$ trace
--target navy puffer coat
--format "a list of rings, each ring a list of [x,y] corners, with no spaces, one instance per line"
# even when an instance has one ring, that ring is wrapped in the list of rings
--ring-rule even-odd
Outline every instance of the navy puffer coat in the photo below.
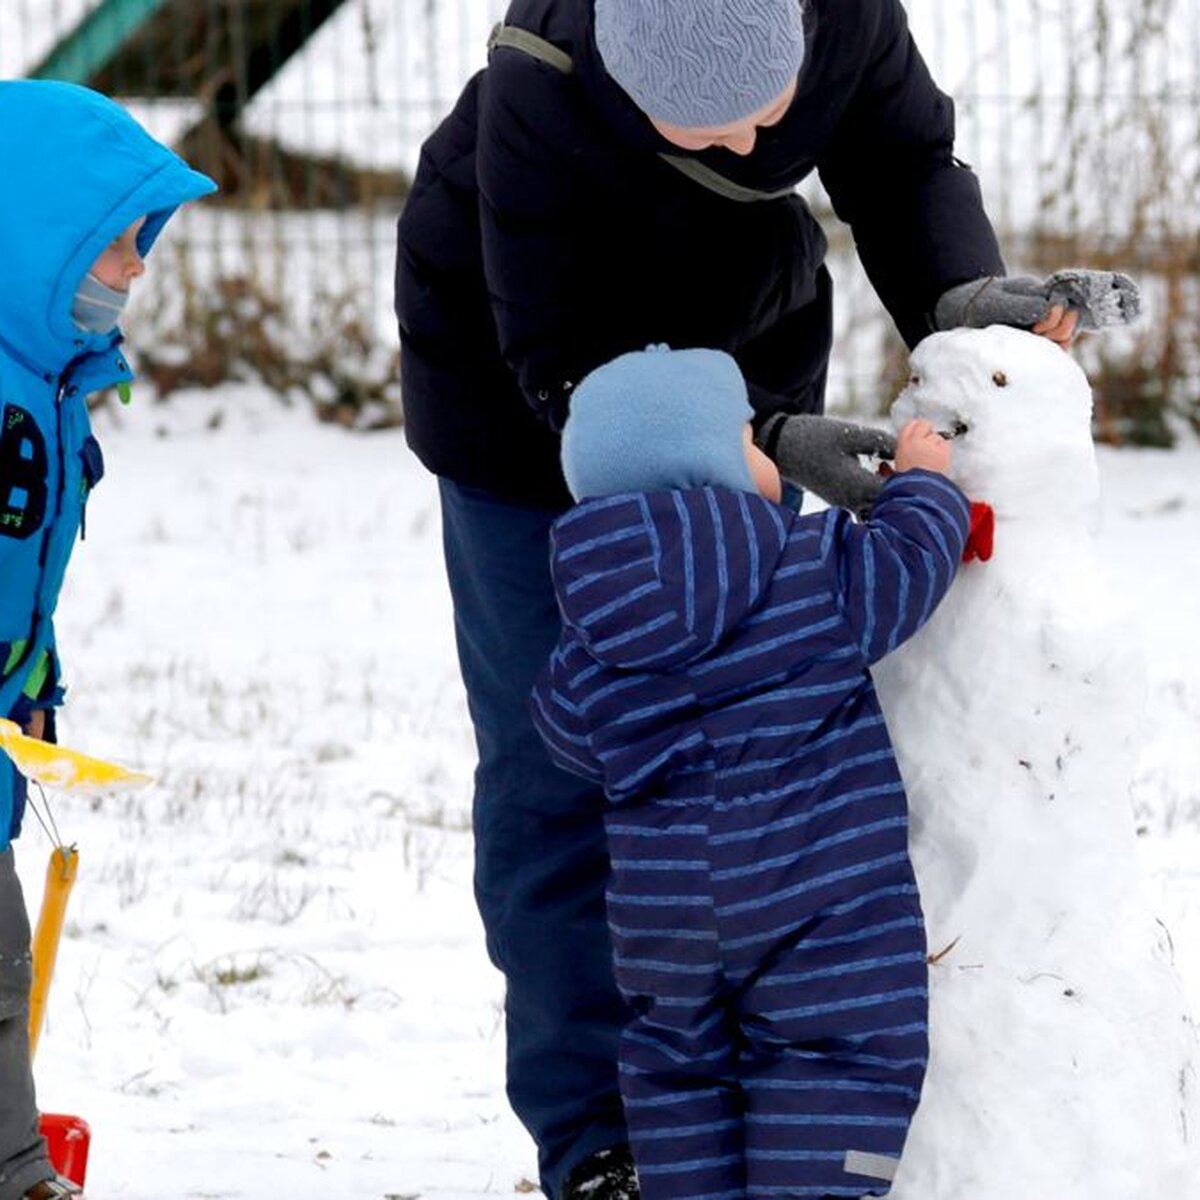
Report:
[[[908,31],[900,0],[809,0],[806,13],[808,47],[795,101],[779,125],[762,130],[749,157],[715,148],[691,155],[666,142],[604,70],[594,43],[591,0],[515,0],[506,22],[538,34],[571,56],[569,74],[514,48],[498,48],[424,147],[413,189],[399,222],[396,291],[409,444],[434,473],[514,499],[553,506],[569,502],[558,468],[558,433],[573,383],[604,360],[653,342],[724,349],[738,359],[758,411],[819,411],[830,333],[824,234],[799,196],[746,203],[707,190],[664,161],[662,153],[695,158],[741,186],[767,192],[790,188],[817,168],[840,217],[851,225],[863,264],[908,344],[930,331],[928,314],[946,286],[1004,270],[974,175],[953,157],[953,104],[933,83]]]

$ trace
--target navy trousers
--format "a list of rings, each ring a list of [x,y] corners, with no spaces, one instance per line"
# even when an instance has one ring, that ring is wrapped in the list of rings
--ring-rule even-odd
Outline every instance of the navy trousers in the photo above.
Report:
[[[599,788],[554,767],[529,717],[530,689],[559,636],[559,616],[549,574],[549,528],[557,513],[522,507],[443,479],[439,480],[445,557],[453,603],[458,655],[478,748],[473,814],[475,841],[475,889],[491,959],[506,977],[507,1075],[509,1101],[537,1144],[543,1188],[554,1198],[571,1168],[593,1151],[627,1141],[617,1076],[617,1045],[626,1012],[615,986],[605,908],[608,856],[603,823],[604,797]]]
[[[613,809],[607,820],[613,864],[609,898],[617,978],[633,1015],[622,1037],[620,1064],[631,1142],[644,1200],[765,1200],[769,1197],[854,1198],[887,1194],[918,1101],[928,1054],[926,945],[918,895],[907,853],[907,804],[898,784],[835,797],[808,809],[794,796],[782,801],[769,790],[649,802]]]

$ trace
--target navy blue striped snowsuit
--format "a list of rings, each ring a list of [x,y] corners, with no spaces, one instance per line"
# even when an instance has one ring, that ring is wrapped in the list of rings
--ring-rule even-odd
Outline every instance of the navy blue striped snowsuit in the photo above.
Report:
[[[604,783],[612,865],[608,902],[617,980],[630,1012],[621,1043],[621,1087],[644,1200],[786,1196],[835,1197],[885,1194],[919,1096],[927,1055],[926,949],[918,895],[907,852],[907,802],[867,667],[922,626],[955,576],[969,521],[962,492],[941,476],[914,470],[890,478],[869,522],[859,526],[840,510],[802,518],[752,494],[712,488],[622,495],[586,501],[556,521],[553,533],[553,574],[565,631],[533,694],[534,720],[559,763]]]

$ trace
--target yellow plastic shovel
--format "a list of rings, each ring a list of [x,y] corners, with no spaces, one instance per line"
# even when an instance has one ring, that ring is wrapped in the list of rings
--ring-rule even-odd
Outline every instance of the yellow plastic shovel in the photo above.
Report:
[[[36,1055],[45,1014],[46,1003],[64,922],[67,902],[78,873],[79,857],[76,847],[57,846],[52,850],[47,868],[43,898],[32,946],[33,980],[30,997],[29,1043],[31,1057]]]
[[[69,748],[25,735],[17,723],[0,717],[0,746],[14,762],[18,770],[28,779],[53,789],[84,794],[96,794],[141,787],[152,781],[150,776],[73,750]]]
[[[0,745],[23,775],[31,781],[56,790],[92,794],[143,786],[151,781],[151,777],[65,747],[26,735],[17,723],[0,717]],[[77,848],[59,844],[52,850],[40,914],[33,943],[33,985],[31,995],[30,1041],[31,1053],[36,1052],[69,896],[77,875],[79,859]]]

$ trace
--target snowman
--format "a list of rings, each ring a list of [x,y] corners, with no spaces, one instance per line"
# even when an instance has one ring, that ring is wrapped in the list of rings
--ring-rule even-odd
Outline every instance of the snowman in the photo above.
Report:
[[[1200,1111],[1196,1037],[1172,960],[1169,933],[1152,918],[1141,894],[1129,792],[1143,691],[1135,625],[1113,600],[1090,528],[1099,485],[1090,431],[1091,395],[1085,377],[1069,355],[1043,338],[1007,327],[933,334],[911,356],[911,379],[892,409],[896,423],[923,416],[953,442],[952,476],[972,499],[989,503],[994,514],[994,552],[988,561],[966,562],[947,597],[920,633],[873,669],[910,798],[912,853],[925,909],[930,955],[930,1064],[922,1099],[892,1194],[894,1200],[1191,1200],[1200,1197]]]

